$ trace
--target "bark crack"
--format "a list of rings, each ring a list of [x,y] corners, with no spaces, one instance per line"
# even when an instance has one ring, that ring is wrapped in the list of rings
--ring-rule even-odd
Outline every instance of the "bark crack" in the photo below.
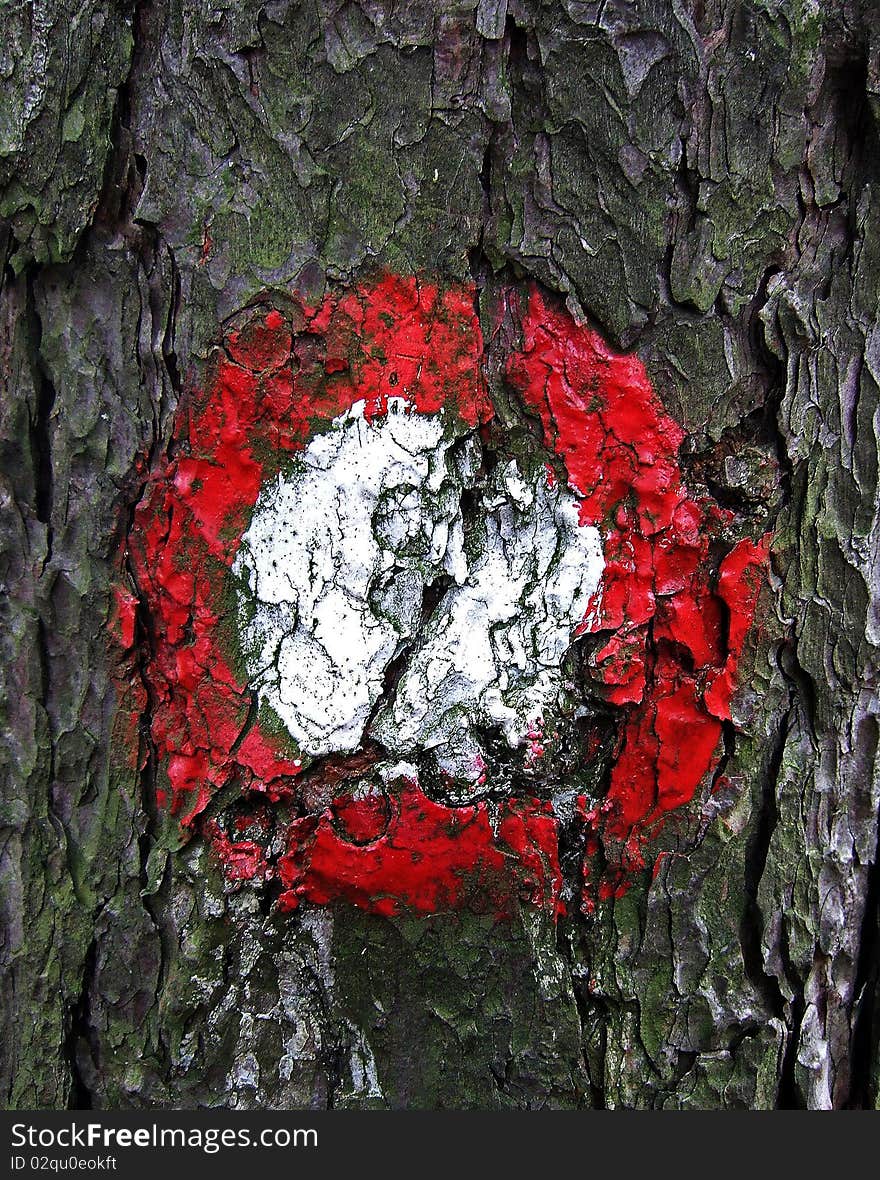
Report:
[[[855,1109],[876,1109],[878,1097],[878,1079],[876,1065],[880,1051],[880,838],[875,844],[874,857],[867,874],[867,886],[864,915],[861,927],[853,993],[855,997],[853,1028],[850,1051],[851,1055],[851,1081],[847,1107]],[[880,833],[880,814],[877,815],[877,829]]]
[[[46,550],[43,566],[43,572],[52,560],[54,529],[53,523],[54,479],[52,448],[52,418],[57,394],[42,352],[43,325],[37,309],[35,287],[37,272],[32,266],[26,274],[26,317],[29,329],[31,373],[35,392],[35,401],[30,418],[30,442],[34,476],[35,498],[35,510],[38,521],[45,526]]]

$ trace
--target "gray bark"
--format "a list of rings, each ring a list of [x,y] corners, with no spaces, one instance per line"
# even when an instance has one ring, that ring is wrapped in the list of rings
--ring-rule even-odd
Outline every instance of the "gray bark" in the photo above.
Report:
[[[872,1106],[878,1102],[877,650],[878,502],[880,23],[869,0],[673,0],[248,1],[5,2],[1,5],[0,212],[3,222],[0,552],[3,800],[0,858],[4,1102],[10,1107],[255,1106],[677,1107]],[[506,926],[473,916],[383,919],[341,909],[278,916],[251,890],[228,893],[200,842],[162,856],[138,664],[108,641],[112,588],[146,467],[166,450],[176,403],[231,315],[269,286],[317,291],[379,266],[480,282],[486,309],[498,284],[535,279],[645,362],[668,408],[689,432],[682,460],[774,530],[774,573],[761,630],[743,659],[739,730],[728,742],[725,793],[696,800],[676,822],[662,870],[595,915],[551,923],[525,913]],[[132,768],[125,745],[140,731],[145,765]]]

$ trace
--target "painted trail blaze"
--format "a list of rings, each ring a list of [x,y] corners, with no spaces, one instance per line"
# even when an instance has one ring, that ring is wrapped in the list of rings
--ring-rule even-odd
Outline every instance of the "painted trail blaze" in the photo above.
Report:
[[[482,372],[483,342],[471,290],[388,276],[312,307],[292,298],[245,314],[178,415],[170,458],[153,474],[136,512],[129,549],[152,635],[145,667],[154,745],[165,770],[158,804],[210,841],[230,880],[276,880],[282,909],[341,900],[384,914],[469,907],[503,916],[522,903],[561,913],[560,822],[550,801],[521,790],[498,799],[481,742],[492,729],[527,769],[545,756],[544,734],[565,686],[560,663],[574,638],[593,634],[589,692],[619,710],[619,734],[606,794],[578,805],[584,852],[583,906],[621,893],[644,862],[665,813],[688,803],[715,766],[767,560],[768,539],[730,541],[733,515],[684,488],[677,456],[684,432],[664,412],[638,359],[612,353],[598,336],[532,291],[521,307],[523,346],[508,358],[507,380],[543,425],[546,449],[565,469],[568,487],[514,459],[487,471],[478,442],[494,415]],[[134,643],[133,601],[120,596],[120,642]]]

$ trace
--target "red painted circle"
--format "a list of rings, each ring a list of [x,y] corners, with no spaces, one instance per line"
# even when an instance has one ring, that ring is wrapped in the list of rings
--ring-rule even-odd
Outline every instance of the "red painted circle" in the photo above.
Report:
[[[488,422],[493,413],[482,374],[483,343],[471,289],[390,276],[311,307],[296,299],[250,313],[241,329],[231,332],[177,420],[172,457],[152,478],[136,513],[131,554],[154,640],[145,671],[152,704],[152,736],[168,780],[158,799],[188,830],[198,823],[218,790],[235,786],[247,797],[296,802],[305,761],[290,741],[262,725],[236,657],[227,576],[263,484],[329,420],[366,398],[368,416],[383,416],[390,398],[404,396],[418,413],[454,413],[472,428]],[[607,797],[597,807],[584,806],[586,865],[600,841],[607,867],[599,880],[588,879],[584,902],[621,892],[643,863],[645,847],[665,813],[688,802],[716,761],[722,722],[728,718],[739,659],[754,611],[769,542],[744,539],[730,548],[713,573],[709,549],[722,545],[732,517],[706,500],[691,499],[683,485],[677,455],[684,432],[666,415],[638,358],[613,354],[596,334],[532,291],[522,307],[523,348],[509,357],[507,378],[543,423],[546,444],[559,455],[581,506],[581,521],[601,530],[606,563],[601,592],[581,627],[606,637],[593,661],[594,690],[627,711]],[[415,783],[403,783],[385,828],[378,824],[375,800],[344,797],[289,824],[286,854],[270,867],[258,841],[230,841],[214,824],[206,829],[232,878],[278,873],[284,885],[281,907],[340,899],[384,913],[482,904],[502,914],[522,899],[559,913],[558,823],[547,803],[532,798],[502,802],[493,823],[484,804],[452,809],[427,799]]]

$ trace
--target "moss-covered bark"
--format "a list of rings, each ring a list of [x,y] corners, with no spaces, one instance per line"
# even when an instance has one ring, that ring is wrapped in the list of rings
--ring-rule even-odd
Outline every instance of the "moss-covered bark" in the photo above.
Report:
[[[880,25],[869,0],[552,1],[217,0],[71,3],[3,4],[0,196],[3,253],[0,541],[2,728],[3,1097],[7,1105],[687,1106],[872,1105],[878,1103],[877,908],[878,385]],[[498,287],[534,278],[645,363],[668,409],[687,429],[682,468],[756,525],[773,529],[773,575],[744,658],[720,790],[707,790],[667,830],[667,856],[622,899],[553,925],[525,912],[506,928],[469,916],[386,920],[341,909],[279,916],[258,892],[229,893],[198,841],[181,850],[161,828],[139,657],[114,643],[113,585],[126,579],[125,540],[148,467],[167,449],[174,408],[230,316],[267,288],[293,289],[310,298],[380,267],[478,283],[487,341]],[[508,397],[491,343],[486,365],[499,406]],[[567,873],[577,875],[576,849],[563,849]]]

